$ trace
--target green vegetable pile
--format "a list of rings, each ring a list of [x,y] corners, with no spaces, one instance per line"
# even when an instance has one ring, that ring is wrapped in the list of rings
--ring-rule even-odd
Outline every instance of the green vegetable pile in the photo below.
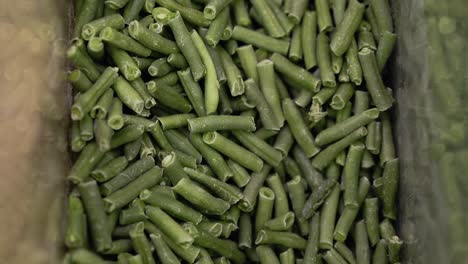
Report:
[[[388,0],[370,0],[368,5],[355,0],[250,0],[83,0],[75,2],[75,17],[72,44],[66,54],[75,67],[67,76],[73,86],[74,100],[71,109],[71,150],[79,154],[67,178],[74,184],[68,199],[66,245],[70,250],[65,257],[65,263],[88,264],[113,263],[266,263],[400,263],[399,253],[402,242],[396,234],[392,222],[397,219],[398,159],[395,154],[389,111],[394,102],[391,90],[386,87],[381,76],[396,40]]]

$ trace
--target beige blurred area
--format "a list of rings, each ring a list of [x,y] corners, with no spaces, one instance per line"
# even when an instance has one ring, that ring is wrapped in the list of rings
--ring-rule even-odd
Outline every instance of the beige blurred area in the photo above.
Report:
[[[65,178],[69,163],[67,147],[68,110],[67,110],[69,90],[65,83],[66,63],[64,55],[68,31],[69,1],[53,0],[26,0],[14,1],[0,0],[0,182],[0,263],[59,263],[62,242],[64,195],[66,188]]]

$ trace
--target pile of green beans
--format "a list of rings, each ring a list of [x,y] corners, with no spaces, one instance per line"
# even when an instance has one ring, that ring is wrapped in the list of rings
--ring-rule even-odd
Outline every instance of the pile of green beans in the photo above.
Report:
[[[400,263],[399,254],[402,243],[395,231],[399,162],[395,152],[389,111],[394,100],[381,75],[396,41],[387,0],[371,0],[367,5],[354,0],[317,1],[300,0],[199,0],[195,1],[157,0],[75,0],[75,25],[72,44],[66,55],[74,66],[68,78],[73,87],[74,99],[71,109],[71,150],[76,153],[76,160],[67,178],[74,184],[69,195],[65,243],[70,250],[65,256],[66,263],[86,264],[115,263],[259,263]]]

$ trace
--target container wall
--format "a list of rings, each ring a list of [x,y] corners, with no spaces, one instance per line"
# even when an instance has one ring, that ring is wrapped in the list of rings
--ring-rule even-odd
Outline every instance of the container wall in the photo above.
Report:
[[[67,147],[68,108],[67,89],[64,79],[66,66],[64,56],[64,52],[68,22],[68,1],[51,0],[17,1],[0,0],[0,171],[1,175],[0,194],[0,263],[58,263],[59,254],[62,249],[62,230],[66,171],[69,165]]]
[[[396,54],[394,58],[391,78],[398,102],[395,111],[395,132],[401,164],[399,232],[406,243],[404,249],[405,263],[468,263],[468,235],[467,231],[468,221],[467,207],[468,203],[468,115],[466,104],[468,97],[468,55],[466,51],[468,43],[468,3],[463,0],[423,0],[417,1],[398,0],[392,2],[398,38]]]

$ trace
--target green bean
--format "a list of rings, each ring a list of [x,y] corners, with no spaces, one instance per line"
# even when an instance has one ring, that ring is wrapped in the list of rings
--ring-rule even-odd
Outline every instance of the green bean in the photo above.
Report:
[[[203,141],[210,146],[237,162],[241,165],[258,173],[263,167],[263,162],[258,156],[228,139],[216,132],[208,132],[203,135]]]
[[[303,250],[306,248],[307,242],[304,238],[294,233],[290,232],[271,231],[265,230],[261,230],[258,234],[254,244],[261,245],[265,244],[272,245],[277,245]]]
[[[115,30],[120,30],[124,28],[125,24],[125,21],[123,17],[119,14],[112,14],[112,15],[101,17],[89,22],[89,23],[83,25],[81,32],[81,37],[85,40],[89,41],[92,37],[96,36],[100,31],[106,27],[111,27],[117,29]]]
[[[393,98],[390,92],[386,89],[380,76],[379,71],[375,57],[375,52],[367,48],[363,48],[359,53],[359,59],[361,63],[362,68],[364,77],[366,81],[366,85],[374,103],[380,111],[384,111],[388,109],[392,106],[393,102]]]
[[[297,145],[293,148],[293,156],[302,173],[302,177],[305,179],[311,190],[314,189],[319,186],[323,179],[323,176],[316,170],[315,170],[305,152]]]
[[[378,41],[378,45],[376,53],[376,57],[378,68],[381,73],[384,68],[394,48],[396,41],[396,34],[387,31],[383,31]]]
[[[313,92],[317,92],[319,90],[321,83],[317,78],[305,69],[298,66],[289,61],[288,59],[278,53],[274,53],[270,58],[273,62],[276,70],[284,76],[290,79],[295,83],[300,86],[304,89],[307,89]]]
[[[258,203],[257,206],[255,217],[255,229],[256,233],[258,233],[263,229],[265,222],[266,222],[272,218],[274,202],[275,200],[275,195],[273,191],[269,188],[265,187],[261,187],[259,191]]]
[[[108,115],[107,122],[109,126],[110,127],[115,130],[119,130],[120,129],[124,126],[124,122],[122,114],[122,102],[117,98],[113,98],[111,106]]]
[[[144,212],[144,208],[138,207],[140,206],[137,206],[122,210],[120,213],[119,220],[119,224],[124,225],[132,224],[135,223],[146,220],[146,216]]]
[[[403,243],[404,242],[400,240],[398,236],[392,236],[391,238],[387,240],[388,246],[388,251],[389,259],[390,263],[399,263],[400,259],[400,250]]]
[[[318,213],[314,215],[310,221],[308,226],[310,231],[309,232],[308,238],[305,250],[304,257],[304,264],[320,263],[320,256],[318,255],[319,245],[319,241],[320,219],[320,214]]]
[[[275,38],[283,37],[286,33],[274,12],[270,6],[265,0],[255,0],[251,2],[254,9],[258,15],[264,27],[269,35]]]
[[[82,120],[79,121],[79,125],[80,137],[83,141],[90,141],[94,138],[93,125],[93,120],[89,115],[85,115]]]
[[[174,0],[156,0],[156,3],[161,6],[166,8],[174,12],[178,11],[184,19],[185,20],[190,23],[201,27],[208,27],[211,21],[205,18],[203,13],[194,8],[185,6],[181,4]]]
[[[138,19],[140,11],[142,10],[144,6],[146,1],[144,0],[131,0],[125,7],[123,12],[123,16],[126,22],[126,23],[130,23],[130,21],[132,21],[136,19]]]
[[[375,51],[377,48],[374,38],[373,34],[369,31],[365,30],[361,30],[359,33],[358,40],[358,49],[360,50],[364,48],[368,48]]]
[[[337,27],[335,32],[332,37],[330,45],[331,51],[336,55],[340,56],[344,54],[348,49],[351,43],[354,38],[354,34],[358,29],[363,17],[365,10],[365,6],[361,3],[356,0],[351,0],[348,5],[348,7],[345,12],[342,20]]]
[[[212,21],[210,25],[206,36],[206,40],[208,44],[212,47],[216,47],[216,46],[221,39],[223,35],[223,33],[228,23],[229,19],[229,8],[224,8],[216,18]]]
[[[154,234],[150,234],[150,238],[153,244],[156,249],[156,252],[158,257],[163,264],[175,264],[180,263],[180,262],[166,242],[163,237],[161,233],[158,233]]]
[[[256,68],[258,73],[260,87],[266,101],[270,108],[280,127],[282,127],[285,119],[281,106],[280,98],[275,82],[275,75],[273,62],[270,60],[263,60],[257,64]]]
[[[221,85],[219,88],[219,99],[220,101],[219,106],[219,110],[218,110],[221,115],[228,115],[232,114],[233,110],[232,109],[230,98],[228,95],[225,85]]]
[[[305,219],[309,219],[310,218],[315,214],[317,209],[321,206],[327,197],[332,193],[333,189],[336,184],[336,181],[332,179],[326,179],[314,190],[306,201],[302,210],[302,215]]]
[[[360,127],[364,126],[368,124],[374,120],[379,116],[379,112],[376,108],[372,108],[345,120],[336,124],[333,126],[324,130],[317,135],[315,142],[318,146],[322,146],[328,144],[346,136]]]
[[[183,152],[196,158],[197,162],[200,163],[202,159],[202,156],[198,150],[194,147],[186,136],[175,130],[166,130],[165,133],[166,136],[171,145],[177,150],[179,150]]]
[[[333,13],[333,19],[335,23],[335,25],[339,25],[341,22],[343,18],[345,12],[346,6],[346,1],[344,0],[334,0],[331,2],[331,6]]]
[[[269,246],[261,245],[263,246],[257,246],[256,249],[255,249],[259,259],[260,263],[279,264],[280,264],[280,262],[278,258],[272,248]]]
[[[239,243],[238,241],[239,248],[244,249],[253,247],[252,246],[252,224],[250,215],[246,213],[242,213],[240,217],[239,232]]]
[[[294,143],[294,139],[292,134],[288,126],[283,126],[280,131],[276,139],[274,144],[274,148],[281,152],[283,158],[287,157],[289,152],[292,147]]]
[[[138,117],[138,116],[124,114],[123,117],[124,124],[128,126],[130,125],[143,126],[145,130],[145,131],[149,131],[153,130],[157,123],[155,122],[142,117]]]
[[[357,263],[354,255],[352,251],[342,242],[339,242],[339,241],[335,243],[334,248],[349,264],[355,264]]]
[[[142,113],[143,110],[145,105],[145,101],[143,99],[139,94],[131,85],[128,81],[121,77],[118,77],[113,86],[113,88],[120,100],[128,107],[138,114]]]
[[[392,129],[388,113],[383,113],[382,116],[381,124],[382,137],[381,141],[380,160],[380,165],[383,166],[387,162],[391,160],[395,159],[395,150],[392,133]]]
[[[319,247],[321,249],[333,249],[333,235],[334,227],[336,216],[338,212],[338,205],[340,194],[340,187],[336,184],[331,193],[324,202],[321,212],[320,216],[320,220],[321,226],[320,224]],[[344,182],[347,183],[347,181]]]
[[[151,206],[146,206],[146,213],[152,223],[154,223],[168,238],[172,240],[176,243],[185,248],[189,247],[193,242],[194,240],[179,224],[163,211],[160,208]]]
[[[190,178],[201,184],[210,190],[210,191],[231,204],[236,204],[241,198],[242,200],[243,195],[241,191],[235,187],[219,180],[213,178],[205,174],[201,173],[194,169],[188,168],[184,168],[184,171],[188,174]]]
[[[92,1],[86,1],[82,3],[79,9],[79,12],[77,12],[75,17],[74,24],[73,34],[72,35],[74,38],[79,37],[81,32],[84,25],[90,22],[95,18],[97,10],[99,5],[99,1],[94,0]]]
[[[90,173],[104,156],[104,152],[100,151],[96,143],[91,142],[86,145],[78,157],[75,163],[69,172],[68,179],[74,183],[77,184],[81,182],[87,178]]]
[[[232,56],[236,53],[236,49],[240,46],[239,45],[236,40],[232,39],[230,39],[224,42],[224,47],[227,53],[228,54]],[[236,66],[237,68],[237,65]]]
[[[244,189],[244,196],[239,204],[239,208],[244,212],[251,212],[254,208],[256,204],[259,190],[262,187],[271,168],[269,165],[264,165],[261,171],[257,173],[253,173],[250,180]]]
[[[113,192],[105,198],[104,197],[104,202],[108,212],[111,212],[117,209],[121,208],[137,197],[142,190],[150,188],[160,182],[162,178],[162,169],[156,166],[155,166],[127,184],[126,186],[120,189]]]
[[[294,29],[292,35],[289,53],[288,56],[289,59],[295,62],[299,62],[303,58],[302,37],[302,29],[301,25],[297,25]]]
[[[385,218],[380,224],[379,227],[380,233],[382,238],[387,240],[388,241],[391,237],[396,235],[395,229],[389,219]]]
[[[230,204],[221,199],[217,198],[213,196],[204,189],[194,182],[193,182],[188,178],[182,178],[173,188],[174,190],[188,201],[205,213],[215,215],[221,215],[225,213],[229,209]]]
[[[215,66],[207,49],[203,41],[196,31],[192,31],[191,38],[195,47],[196,47],[206,70],[205,87],[205,101],[206,113],[209,114],[215,113],[218,106],[219,100],[219,83],[217,79],[217,74]],[[192,72],[193,74],[193,68],[191,68]]]
[[[319,150],[314,143],[314,140],[310,131],[306,126],[305,121],[301,117],[300,111],[295,105],[291,99],[284,99],[282,105],[286,120],[290,129],[291,133],[294,137],[296,141],[304,151],[307,157],[311,157],[317,154]]]
[[[362,79],[363,71],[361,67],[360,62],[358,55],[358,48],[355,40],[352,40],[348,49],[345,55],[346,61],[348,65],[347,73],[348,73],[350,79],[354,84],[359,85],[362,83]]]
[[[107,151],[111,149],[111,139],[114,133],[114,131],[107,125],[106,121],[98,119],[96,119],[94,125],[94,132],[97,145],[98,144],[100,151],[106,152]]]
[[[359,114],[363,112],[368,109],[369,109],[369,103],[370,105],[369,99],[369,95],[368,93],[364,91],[356,90],[354,94],[354,101],[353,110],[354,114]]]
[[[165,153],[165,155],[161,160],[161,164],[164,169],[164,176],[166,176],[174,186],[176,184],[183,178],[186,178],[187,176],[185,172],[184,173],[183,168],[177,154],[174,152]]]
[[[281,253],[280,254],[280,263],[283,264],[292,264],[296,263],[296,259],[295,257],[294,250],[291,248],[289,248],[289,249]]]
[[[269,230],[276,231],[286,231],[290,229],[294,223],[295,218],[295,214],[292,212],[288,212],[269,220],[264,223],[264,227]]]
[[[122,239],[120,240],[114,240],[111,245],[111,248],[102,253],[106,255],[116,255],[122,253],[128,252],[129,251],[133,248],[132,243],[132,241],[128,239]]]
[[[128,260],[128,264],[143,264],[143,262],[142,257],[138,254],[133,256],[131,255],[129,256],[127,262]]]
[[[223,229],[222,224],[217,222],[215,222],[203,221],[197,225],[197,229],[206,232],[215,237],[217,237],[221,236]]]
[[[215,150],[204,143],[200,134],[190,134],[190,141],[194,146],[201,154],[214,171],[217,176],[220,180],[224,181],[233,176],[233,173],[226,163],[221,155]]]
[[[74,195],[70,194],[68,198],[67,213],[67,226],[65,236],[65,242],[66,246],[70,249],[77,248],[81,248],[85,247],[87,243],[86,216],[84,211],[83,204],[79,197]]]
[[[180,53],[173,53],[169,55],[166,60],[172,67],[179,69],[184,69],[188,67],[188,64],[184,56]]]
[[[334,239],[337,241],[343,242],[345,241],[353,223],[359,212],[359,208],[345,207],[335,227],[334,235]],[[359,185],[358,196],[358,204],[361,205],[364,201],[370,188],[370,184],[369,180],[365,177],[361,177]]]
[[[247,28],[240,26],[234,26],[232,38],[239,41],[264,49],[271,52],[277,52],[284,55],[287,55],[289,48],[289,42],[285,40],[279,39],[274,38]]]
[[[351,145],[348,152],[344,169],[345,180],[344,202],[345,206],[350,207],[358,208],[359,204],[358,199],[358,188],[360,167],[364,149],[364,145],[360,142]]]
[[[206,114],[205,105],[203,100],[204,96],[202,91],[198,83],[193,80],[191,73],[189,69],[186,70],[178,71],[177,74],[178,75],[183,87],[185,92],[191,103],[195,111],[199,116],[203,116]]]
[[[378,214],[378,199],[376,198],[369,198],[365,200],[363,213],[366,225],[367,232],[369,239],[370,242],[372,246],[375,246],[380,239],[379,229]]]
[[[81,248],[82,249],[77,249],[71,252],[69,256],[70,259],[70,263],[89,264],[93,263],[98,264],[107,264],[108,262],[103,260],[100,256],[87,249]],[[69,262],[65,262],[63,263],[67,263]]]
[[[255,131],[255,126],[254,119],[250,117],[243,116],[216,115],[218,116],[208,116],[188,119],[188,128],[191,133],[202,133],[211,131],[228,130],[238,130]]]
[[[272,108],[264,95],[258,88],[258,87],[253,79],[249,79],[245,81],[246,91],[246,95],[247,99],[253,101],[259,113],[261,121],[263,125],[266,129],[275,130],[279,130],[282,125],[279,120],[274,113]],[[279,112],[278,108],[275,112]],[[276,98],[276,95],[272,97]],[[271,98],[268,100],[272,100]]]
[[[163,54],[169,55],[173,53],[177,53],[180,52],[178,47],[176,43],[169,39],[165,38],[159,34],[156,33],[143,26],[139,21],[133,21],[129,23],[128,29],[130,36],[147,48],[153,51],[159,52]]]
[[[99,99],[107,90],[114,82],[118,76],[117,72],[118,72],[117,68],[108,67],[94,84],[85,92],[80,95],[75,101],[71,109],[71,114],[72,120],[80,120],[89,112]]]
[[[246,169],[242,166],[234,161],[230,159],[227,162],[228,165],[233,174],[232,178],[238,187],[243,187],[247,185],[250,180],[250,176]]]
[[[118,131],[114,134],[111,140],[110,145],[111,149],[114,149],[120,146],[133,141],[142,136],[144,132],[144,127],[139,125],[129,125]]]
[[[381,122],[376,122],[374,121],[367,126],[368,132],[368,134],[365,141],[366,147],[369,151],[370,153],[374,154],[378,154],[380,153],[381,145],[382,141]]]
[[[285,214],[290,211],[289,210],[288,199],[279,175],[276,172],[267,179],[268,186],[273,190],[275,198],[275,216],[277,217],[281,215]]]
[[[149,137],[150,136],[146,133],[145,132],[142,136],[142,144],[140,150],[140,158],[148,156],[154,157],[156,155],[157,151],[157,150]]]
[[[266,142],[263,140],[255,136],[255,134],[248,132],[239,130],[235,130],[231,132],[240,142],[243,145],[252,152],[258,156],[266,162],[272,166],[277,167],[282,159],[282,154]]]
[[[348,67],[349,69],[348,62],[345,60],[343,63],[342,67],[338,76],[338,81],[341,82],[351,82],[350,77],[348,73]],[[346,54],[345,55],[346,57]]]
[[[154,264],[156,263],[153,257],[150,242],[144,233],[144,224],[143,222],[139,222],[131,229],[129,234],[132,241],[133,246],[136,252],[140,255],[142,259],[142,263],[147,264]]]
[[[148,91],[152,96],[156,98],[158,102],[165,106],[169,108],[183,113],[187,113],[191,111],[192,107],[190,103],[182,94],[175,91],[170,87],[166,85],[157,85],[155,81],[151,81],[146,84]]]
[[[101,31],[99,36],[102,40],[111,44],[119,48],[130,52],[143,57],[147,57],[151,54],[151,50],[145,47],[141,44],[132,38],[110,27],[106,27]]]
[[[246,45],[240,47],[236,49],[236,51],[239,57],[241,65],[245,73],[248,78],[252,78],[257,84],[258,82],[258,75],[256,65],[257,65],[257,61],[255,55],[254,48],[253,50],[252,45]]]
[[[210,1],[206,1],[206,5],[203,10],[203,14],[205,18],[209,20],[213,20],[219,16],[232,1],[233,0],[208,0]]]
[[[372,257],[372,263],[381,264],[386,264],[388,263],[387,248],[386,250],[387,244],[386,240],[382,239],[380,239],[377,244],[374,250],[374,253]]]
[[[324,255],[323,253],[323,258],[327,263],[332,264],[345,264],[347,263],[345,259],[334,249],[333,249],[326,251]]]
[[[129,234],[130,230],[134,228],[134,226],[138,223],[134,223],[129,225],[123,226],[118,226],[113,229],[112,233],[112,237],[115,238],[129,238]],[[114,211],[113,214],[118,213],[118,211]]]
[[[101,185],[101,192],[105,195],[109,195],[125,186],[150,169],[154,166],[154,159],[151,157],[146,157],[137,161],[130,165],[120,173],[116,176],[112,178],[112,179]]]
[[[106,227],[106,218],[103,201],[102,201],[97,184],[94,180],[88,180],[90,181],[81,182],[78,186],[83,203],[91,230],[92,239],[97,251],[102,252],[110,248],[111,244],[111,235],[110,231]]]
[[[388,218],[395,220],[396,218],[396,196],[398,187],[399,173],[399,159],[398,158],[388,161],[384,165],[383,174],[382,176],[384,184],[382,190],[382,195],[383,215]]]
[[[248,13],[247,6],[245,0],[234,0],[232,6],[234,13],[235,20],[236,24],[241,26],[248,27],[250,26],[252,22]]]
[[[105,119],[110,109],[112,102],[114,93],[112,89],[108,89],[99,99],[96,104],[91,110],[90,115],[93,118],[101,119]]]
[[[80,92],[84,92],[89,89],[92,85],[91,81],[89,79],[84,72],[79,69],[74,69],[74,70],[68,73],[67,80],[72,83],[74,89],[75,89]]]
[[[226,41],[231,42],[232,33],[233,27],[232,20],[231,16],[228,16],[227,23],[223,31],[222,30],[222,35],[221,40],[225,40]]]
[[[214,264],[214,263],[209,252],[207,250],[203,249],[201,249],[200,253],[200,257],[199,257],[197,262],[195,263],[198,264]]]
[[[360,220],[362,221],[357,222],[355,228],[355,236],[356,250],[355,248],[356,254],[356,259],[357,263],[370,263],[370,257],[371,259],[370,252],[369,243],[367,234],[366,229],[365,220]]]
[[[179,12],[173,13],[168,12],[167,17],[167,23],[171,28],[174,34],[175,39],[178,46],[182,53],[186,59],[190,67],[195,81],[197,81],[204,77],[206,73],[207,60],[206,57],[202,60],[201,55],[198,50],[199,50],[193,41],[181,17]],[[159,15],[156,8],[153,12],[153,16],[156,17]],[[203,65],[205,62],[205,66]]]
[[[104,57],[105,53],[104,49],[104,45],[99,37],[92,37],[88,42],[87,49],[88,53],[94,61],[102,61]]]
[[[355,91],[354,85],[351,83],[341,83],[338,87],[338,88],[332,98],[332,102],[330,104],[331,107],[336,110],[342,110],[349,101],[353,95]]]
[[[116,9],[115,10],[123,8],[129,1],[130,0],[106,0],[104,1],[106,6],[112,9]]]
[[[277,17],[278,21],[283,29],[287,36],[293,30],[294,26],[294,25],[288,16],[281,10],[281,5],[278,3],[273,2],[275,1],[266,1],[268,5],[271,9],[276,17]]]
[[[391,32],[393,32],[393,24],[392,20],[390,7],[388,1],[386,0],[373,0],[371,1],[370,2],[370,6],[375,17],[378,28],[378,29],[381,34],[386,31]]]
[[[172,216],[178,219],[196,224],[201,223],[203,215],[181,202],[172,197],[163,195],[153,192],[145,190],[140,193],[140,198],[146,203],[150,205],[155,206],[160,208]]]
[[[305,66],[306,69],[309,70],[313,68],[317,65],[316,50],[316,37],[317,33],[316,30],[317,20],[317,16],[315,11],[310,11],[306,10],[303,16],[302,24],[301,29],[302,30],[301,35],[301,45],[303,50],[303,54]]]
[[[136,80],[130,81],[130,83],[132,86],[138,93],[141,96],[145,103],[144,105],[146,109],[149,109],[155,106],[156,105],[156,101],[149,93],[146,88],[146,86],[142,79],[141,78],[137,78]]]
[[[171,65],[168,64],[166,58],[159,58],[152,62],[153,63],[149,66],[148,71],[149,74],[154,77],[160,77],[165,75],[174,70]]]
[[[222,47],[218,46],[216,50],[220,58],[225,72],[227,77],[227,81],[229,86],[230,92],[232,96],[237,96],[243,94],[245,90],[244,81],[242,80],[242,76],[240,71],[234,63],[231,57]]]
[[[323,86],[328,87],[336,87],[336,81],[334,72],[332,68],[331,61],[331,57],[329,45],[329,40],[325,33],[322,32],[318,34],[317,40],[317,59]]]
[[[188,120],[193,118],[196,116],[193,114],[176,114],[174,115],[158,117],[158,119],[161,125],[163,130],[166,130],[178,128],[187,126],[188,122]]]
[[[199,236],[195,238],[194,244],[198,246],[202,247],[215,252],[219,255],[223,256],[229,259],[235,263],[240,264],[245,263],[245,256],[243,252],[239,250],[236,243],[230,240],[220,239],[210,235],[206,232],[200,231]]]
[[[317,11],[317,17],[319,32],[328,32],[332,31],[333,27],[333,24],[330,11],[329,2],[330,1],[324,0],[315,0],[315,6]]]

